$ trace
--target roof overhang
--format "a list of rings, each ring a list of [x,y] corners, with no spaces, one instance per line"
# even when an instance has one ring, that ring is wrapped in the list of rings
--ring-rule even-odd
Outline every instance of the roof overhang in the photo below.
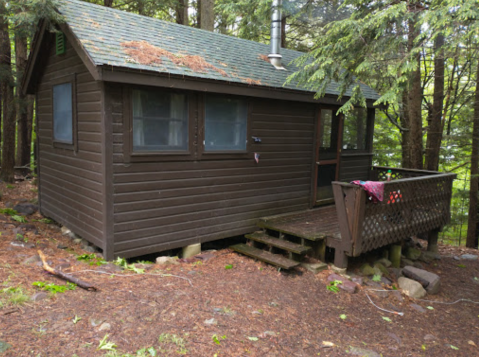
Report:
[[[103,65],[98,67],[101,81],[109,82],[170,88],[203,92],[208,92],[247,96],[310,103],[333,105],[337,106],[342,105],[349,99],[345,98],[338,100],[338,96],[330,95],[317,99],[314,98],[314,92],[309,92],[301,90],[294,90],[286,88],[266,87],[258,85],[251,85],[225,81],[211,80],[195,77],[173,75],[165,73],[150,71],[128,69],[126,68]],[[373,108],[374,100],[367,100],[367,104],[368,108]]]

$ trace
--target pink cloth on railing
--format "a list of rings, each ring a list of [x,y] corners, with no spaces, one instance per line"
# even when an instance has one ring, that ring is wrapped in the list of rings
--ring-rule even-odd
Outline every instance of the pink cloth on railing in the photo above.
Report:
[[[360,186],[366,191],[372,202],[373,202],[383,201],[384,193],[384,182],[374,181],[366,181],[356,180],[351,182],[351,184],[355,184]]]

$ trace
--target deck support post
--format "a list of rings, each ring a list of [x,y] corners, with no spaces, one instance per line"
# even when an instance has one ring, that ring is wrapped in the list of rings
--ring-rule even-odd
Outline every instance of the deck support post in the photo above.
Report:
[[[400,268],[401,255],[402,247],[401,245],[390,245],[389,258],[392,264],[392,267],[396,268]]]
[[[348,258],[344,251],[337,249],[335,250],[334,259],[334,265],[339,268],[347,268],[348,262]]]
[[[428,232],[428,244],[427,251],[433,252],[436,253],[438,252],[438,246],[437,242],[438,242],[439,229],[435,229]]]

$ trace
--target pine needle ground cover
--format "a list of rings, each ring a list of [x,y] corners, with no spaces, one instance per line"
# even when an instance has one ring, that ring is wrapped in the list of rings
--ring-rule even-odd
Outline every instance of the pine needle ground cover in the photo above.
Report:
[[[344,356],[372,352],[386,356],[478,356],[479,305],[466,302],[445,304],[462,298],[479,301],[479,260],[454,260],[455,256],[478,251],[440,245],[441,260],[425,265],[426,269],[439,275],[442,280],[441,293],[426,298],[433,302],[413,300],[402,294],[366,291],[370,298],[378,307],[405,313],[401,316],[381,311],[369,302],[364,285],[356,294],[327,289],[329,270],[315,275],[301,268],[287,273],[224,249],[209,253],[209,260],[188,260],[172,265],[137,263],[134,268],[121,270],[118,265],[107,263],[85,251],[71,239],[61,234],[60,228],[37,213],[27,217],[28,223],[15,222],[7,215],[0,216],[0,356],[212,356]],[[34,257],[38,248],[42,250],[51,266],[58,267],[99,287],[97,292],[86,291],[78,287],[55,294],[35,286],[34,282],[63,286],[67,283],[44,272]],[[22,199],[31,200],[36,197],[36,187],[28,183],[15,184],[11,189],[0,183],[3,195],[0,208]],[[16,235],[21,224],[31,225],[28,230],[23,225],[21,245]],[[355,273],[364,261],[352,261],[351,272]],[[30,298],[37,294],[45,294],[35,302]],[[131,263],[119,262],[124,266],[131,267]]]

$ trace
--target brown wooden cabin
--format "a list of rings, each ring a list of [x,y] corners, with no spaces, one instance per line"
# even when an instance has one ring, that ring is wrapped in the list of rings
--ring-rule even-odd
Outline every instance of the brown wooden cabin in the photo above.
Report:
[[[375,92],[364,86],[368,109],[358,109],[346,118],[335,114],[342,102],[337,99],[337,89],[331,85],[325,98],[315,100],[313,91],[283,83],[295,69],[290,62],[302,53],[282,49],[284,70],[275,69],[265,58],[270,48],[266,45],[170,23],[75,0],[63,0],[59,9],[66,19],[57,33],[50,32],[44,22],[35,36],[23,86],[23,92],[35,94],[38,141],[39,203],[42,212],[102,249],[106,258],[137,256],[253,232],[259,219],[265,217],[284,218],[295,212],[312,213],[318,222],[315,237],[282,229],[299,243],[320,241],[320,256],[326,245],[337,249],[337,265],[345,265],[345,257],[379,246],[364,238],[359,249],[359,221],[372,214],[364,207],[361,189],[338,183],[333,191],[333,181],[346,182],[384,175],[384,169],[371,169]],[[435,180],[431,198],[441,194],[440,221],[420,228],[435,229],[447,222],[450,196],[449,175],[446,181]],[[373,242],[383,233],[372,222]],[[382,245],[405,237],[402,233],[389,240],[381,238]],[[407,226],[409,218],[404,214],[399,223]],[[297,221],[296,232],[309,223]],[[399,170],[395,174],[409,177],[409,171]],[[414,186],[400,187],[404,195]],[[382,224],[385,216],[381,212],[376,221]],[[326,203],[329,207],[310,210]],[[274,231],[272,224],[264,227]]]

